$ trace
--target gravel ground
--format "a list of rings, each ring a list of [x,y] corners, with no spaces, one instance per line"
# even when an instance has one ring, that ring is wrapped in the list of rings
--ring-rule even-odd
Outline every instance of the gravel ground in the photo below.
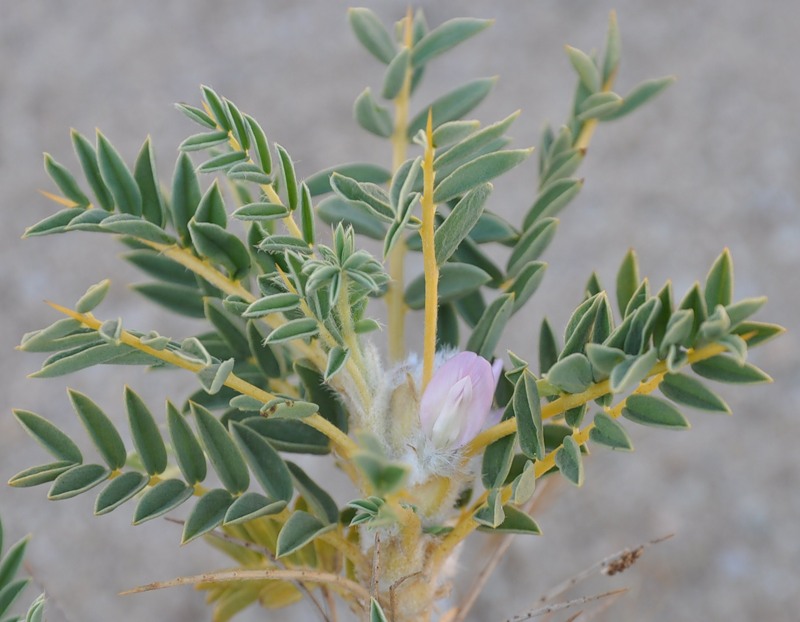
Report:
[[[693,430],[682,434],[635,429],[633,455],[597,452],[587,464],[586,484],[580,492],[566,486],[537,517],[546,535],[516,542],[473,613],[472,620],[499,620],[525,609],[548,587],[619,548],[673,532],[676,537],[648,551],[631,572],[586,586],[585,593],[625,586],[632,588],[604,617],[616,621],[796,620],[799,559],[800,473],[796,451],[800,389],[796,311],[800,303],[797,268],[800,257],[800,139],[797,122],[800,96],[795,45],[800,3],[780,0],[771,3],[649,0],[504,2],[491,9],[476,1],[422,2],[433,25],[457,14],[497,18],[495,26],[455,54],[435,61],[422,95],[430,97],[474,76],[502,75],[495,93],[475,114],[488,123],[523,108],[513,132],[520,146],[536,143],[543,120],[561,121],[574,85],[563,43],[586,49],[602,46],[608,10],[616,7],[624,38],[621,91],[646,78],[675,73],[679,81],[654,103],[617,124],[600,127],[582,172],[587,182],[579,199],[563,215],[560,234],[546,255],[551,271],[529,313],[516,319],[505,343],[523,356],[533,356],[536,328],[545,313],[561,327],[592,268],[609,284],[627,247],[637,248],[643,272],[659,285],[670,276],[681,293],[705,272],[722,247],[730,247],[737,265],[737,296],[769,295],[765,318],[789,326],[789,334],[752,355],[775,379],[775,385],[724,389],[735,415],[729,418],[692,413]],[[127,324],[178,336],[194,329],[145,305],[124,286],[140,277],[114,258],[120,248],[111,241],[87,234],[19,241],[23,228],[53,210],[35,191],[48,185],[40,164],[43,150],[72,164],[68,128],[88,133],[98,126],[129,159],[147,134],[153,135],[161,174],[170,174],[177,144],[193,129],[170,106],[174,101],[198,102],[200,83],[211,85],[262,121],[272,139],[288,147],[303,175],[345,160],[390,158],[385,145],[356,129],[350,119],[352,101],[365,85],[380,86],[380,66],[362,52],[347,28],[343,3],[240,0],[236,3],[179,0],[7,2],[0,23],[0,182],[3,208],[0,353],[0,480],[31,464],[36,449],[10,416],[11,406],[40,411],[71,432],[81,433],[64,394],[64,381],[27,380],[39,357],[12,352],[21,335],[55,319],[41,299],[72,302],[92,283],[110,275],[115,281],[104,315],[124,315]],[[0,505],[9,539],[32,531],[29,567],[53,599],[50,621],[209,620],[200,596],[188,589],[121,599],[115,594],[126,587],[224,565],[200,543],[180,549],[178,528],[160,520],[132,529],[125,508],[101,519],[92,519],[90,498],[55,504],[44,501],[44,489],[16,491],[0,486]],[[531,165],[498,182],[491,206],[514,220],[528,207],[535,183]],[[92,395],[108,412],[120,413],[122,381],[113,370],[94,370],[68,378],[69,385]],[[194,386],[190,377],[132,371],[123,378],[155,405],[167,395],[180,399]],[[248,611],[240,620],[306,620],[300,609],[289,615]],[[394,0],[375,3],[385,20],[401,18],[406,3]],[[476,556],[461,559],[465,575],[478,569]]]

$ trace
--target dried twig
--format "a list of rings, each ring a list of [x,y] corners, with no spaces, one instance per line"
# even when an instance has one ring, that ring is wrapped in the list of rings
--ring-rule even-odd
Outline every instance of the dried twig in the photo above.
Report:
[[[283,580],[290,581],[294,580],[333,585],[339,587],[355,596],[365,608],[368,604],[370,597],[369,592],[362,586],[338,574],[300,569],[260,569],[258,570],[238,570],[207,573],[191,576],[179,577],[168,581],[154,582],[129,590],[120,593],[120,595],[128,595],[172,587],[205,583],[223,583],[235,581],[270,580]]]
[[[491,575],[509,548],[513,539],[513,535],[506,535],[501,537],[498,545],[494,547],[485,565],[468,590],[466,598],[453,618],[451,622],[463,622],[476,602]],[[526,513],[530,514],[543,497],[549,485],[555,479],[551,478],[542,481],[538,486],[533,495],[523,509]]]
[[[263,556],[271,562],[277,565],[281,568],[286,568],[283,564],[275,558],[272,552],[267,548],[250,541],[241,539],[218,530],[214,530],[206,534],[206,535],[237,545],[257,553]],[[308,587],[301,581],[294,580],[290,582],[304,593],[318,610],[324,622],[335,622],[325,611],[321,604]],[[176,519],[169,517],[165,517],[166,521],[181,525],[185,524],[184,520]]]
[[[505,622],[520,622],[563,610],[575,606],[598,600],[605,598],[617,596],[628,591],[628,588],[623,588],[595,595],[576,598],[571,600],[544,606],[534,610],[508,618]]]
[[[609,556],[567,579],[554,587],[539,598],[538,603],[543,604],[553,600],[581,582],[596,573],[611,575],[617,574],[629,568],[641,555],[645,548],[664,541],[671,538],[673,534],[669,535],[646,542],[633,549],[625,548]]]

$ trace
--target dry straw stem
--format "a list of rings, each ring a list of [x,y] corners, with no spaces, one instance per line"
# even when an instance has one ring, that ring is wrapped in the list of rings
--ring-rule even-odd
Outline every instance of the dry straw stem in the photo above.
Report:
[[[179,586],[207,583],[224,583],[240,581],[250,581],[279,580],[326,584],[336,588],[343,593],[355,596],[360,606],[364,609],[370,598],[368,590],[359,584],[338,574],[301,569],[266,569],[262,570],[238,570],[206,573],[198,575],[178,577],[167,581],[154,582],[119,593],[123,596]]]
[[[627,592],[629,588],[622,588],[591,596],[584,596],[560,603],[549,605],[517,615],[507,619],[506,622],[520,622],[564,610],[568,608],[611,597],[617,597]]]

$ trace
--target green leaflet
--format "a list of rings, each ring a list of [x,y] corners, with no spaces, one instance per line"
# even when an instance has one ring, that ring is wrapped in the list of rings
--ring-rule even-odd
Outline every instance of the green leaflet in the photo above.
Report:
[[[388,622],[386,617],[380,604],[376,601],[374,597],[370,597],[370,622]]]
[[[584,122],[593,119],[603,119],[613,114],[620,109],[623,103],[623,99],[615,93],[611,92],[597,92],[587,97],[579,106],[579,113],[576,117],[577,121]]]
[[[718,305],[726,306],[731,304],[733,292],[733,265],[730,253],[727,248],[715,261],[707,275],[704,294],[706,303],[706,308],[710,310],[715,308]]]
[[[352,227],[356,233],[374,239],[383,240],[386,235],[386,226],[382,218],[373,210],[363,203],[344,200],[337,196],[332,196],[321,201],[317,206],[317,214],[323,222],[333,225],[341,223]]]
[[[251,141],[258,159],[261,169],[266,175],[270,175],[272,171],[272,161],[269,146],[265,132],[255,119],[246,114],[244,116]]]
[[[564,338],[565,344],[558,358],[564,358],[572,354],[582,352],[585,346],[592,336],[598,313],[605,297],[605,292],[601,292],[583,302],[573,313],[566,326]]]
[[[483,207],[492,189],[491,184],[486,183],[478,186],[469,191],[455,206],[442,224],[437,227],[434,236],[434,245],[436,253],[436,264],[442,266],[456,250],[461,242],[470,232],[478,221],[483,211]]]
[[[594,426],[590,431],[590,440],[615,450],[629,451],[633,451],[633,445],[630,438],[625,430],[619,422],[602,411],[595,415],[594,422]]]
[[[29,539],[29,536],[23,538],[10,547],[6,553],[0,559],[0,588],[3,588],[10,584],[18,572],[22,564]],[[0,522],[0,553],[2,553],[2,525]]]
[[[67,169],[52,158],[50,154],[44,153],[44,160],[45,170],[61,191],[66,198],[74,202],[78,206],[84,208],[88,207],[90,203],[90,199],[86,196],[80,188],[77,182]]]
[[[581,83],[586,90],[590,93],[595,93],[601,89],[601,78],[597,67],[592,59],[585,53],[571,46],[566,46],[566,50],[570,61],[578,74]]]
[[[675,77],[670,76],[662,78],[644,81],[631,90],[627,95],[623,96],[623,101],[620,107],[613,113],[605,117],[604,120],[611,120],[619,118],[631,112],[653,98],[675,81]]]
[[[282,188],[285,192],[287,205],[290,211],[294,211],[298,206],[299,194],[299,188],[296,174],[293,162],[287,151],[281,146],[276,143],[275,147],[278,152],[280,165],[280,178],[282,182]]]
[[[69,388],[68,393],[74,409],[86,428],[93,442],[110,469],[115,470],[122,468],[125,464],[127,457],[127,452],[122,439],[109,417],[87,396]]]
[[[383,188],[375,184],[364,182],[360,182],[334,171],[330,178],[330,183],[333,190],[342,198],[357,204],[361,204],[383,220],[389,222],[395,219],[395,213],[389,197]]]
[[[749,363],[739,364],[734,358],[724,355],[718,355],[705,360],[692,364],[692,370],[699,375],[709,379],[721,382],[737,384],[749,384],[767,382],[772,382],[772,378],[757,367]]]
[[[502,486],[510,471],[516,442],[516,433],[501,438],[486,447],[483,454],[481,472],[481,477],[484,487],[490,489]],[[503,421],[514,416],[513,401],[505,409]]]
[[[250,480],[247,466],[242,455],[225,428],[208,410],[197,404],[191,403],[191,410],[195,418],[201,441],[209,460],[224,486],[232,493],[237,494],[247,490]]]
[[[503,331],[513,311],[514,299],[512,294],[504,294],[497,298],[485,309],[468,340],[465,349],[473,352],[485,358],[491,358]]]
[[[225,489],[215,489],[205,493],[199,500],[185,522],[180,544],[185,544],[211,531],[222,524],[227,512],[234,500],[233,496]]]
[[[393,121],[388,109],[378,104],[371,95],[371,90],[367,88],[356,98],[353,110],[354,118],[361,127],[369,132],[384,138],[390,137],[393,131]]]
[[[290,501],[293,494],[293,488],[291,476],[286,464],[279,455],[264,438],[248,427],[235,422],[232,426],[232,434],[242,454],[246,459],[255,477],[270,498],[277,500]]]
[[[223,521],[225,525],[236,524],[246,522],[262,516],[266,516],[276,514],[282,511],[286,506],[286,502],[269,499],[255,492],[246,492],[238,497],[228,509],[226,513]]]
[[[546,376],[548,382],[559,389],[568,393],[579,393],[585,390],[592,384],[593,380],[592,369],[588,359],[584,354],[576,352],[558,360],[549,369]]]
[[[133,471],[128,471],[111,480],[107,486],[102,490],[95,500],[94,513],[98,516],[109,513],[129,500],[146,487],[149,481],[149,476]]]
[[[175,108],[184,114],[191,120],[210,129],[216,129],[216,122],[202,110],[200,109],[184,103],[176,103]]]
[[[499,489],[492,489],[489,493],[487,503],[483,506],[473,515],[473,519],[482,527],[486,527],[493,530],[499,526],[504,521],[505,517],[504,509]]]
[[[145,469],[151,476],[161,474],[167,468],[167,459],[166,448],[156,422],[151,413],[140,396],[126,386],[124,396],[125,404],[134,445],[141,459]]]
[[[142,205],[142,217],[160,228],[166,224],[166,209],[159,183],[156,167],[154,151],[149,136],[144,142],[137,157],[134,167],[134,177],[141,195]]]
[[[494,140],[501,137],[519,115],[520,111],[516,111],[504,119],[481,130],[470,133],[454,145],[441,152],[434,160],[434,171],[447,170],[452,167],[465,163],[466,159]],[[441,128],[434,133],[434,141],[436,141],[437,133],[441,136]],[[472,128],[471,122],[460,122],[468,124],[464,127]]]
[[[433,131],[433,144],[437,149],[450,146],[461,141],[478,130],[480,127],[480,122],[476,120],[458,120],[447,122],[442,124]]]
[[[439,273],[438,302],[445,303],[458,299],[478,289],[490,280],[490,275],[474,265],[450,262],[441,266]],[[424,275],[420,275],[410,283],[406,290],[405,297],[406,304],[412,309],[423,309],[425,302],[425,284]]]
[[[183,243],[187,245],[190,240],[188,225],[197,210],[201,196],[199,183],[191,160],[187,154],[183,152],[178,156],[173,177],[170,207],[173,224]]]
[[[482,79],[474,80],[446,94],[427,106],[409,122],[407,134],[409,139],[413,139],[418,131],[425,128],[429,109],[431,110],[433,119],[433,127],[436,128],[446,122],[459,119],[476,107],[488,94],[495,82],[495,78],[484,78]]]
[[[135,179],[120,155],[103,134],[97,131],[97,156],[99,168],[102,177],[113,197],[114,201],[121,212],[138,216],[142,214],[142,197]]]
[[[324,375],[324,380],[327,382],[337,373],[343,368],[349,357],[349,350],[340,346],[336,346],[329,351],[327,361],[326,369]]]
[[[667,398],[680,404],[703,410],[714,412],[731,413],[729,406],[718,396],[695,378],[682,374],[667,374],[659,385],[659,389]]]
[[[21,594],[24,589],[29,583],[30,579],[26,578],[24,579],[18,579],[5,585],[0,590],[0,616],[4,616]]]
[[[634,250],[629,248],[617,273],[616,282],[616,291],[617,303],[620,313],[624,315],[629,302],[640,283],[638,260]]]
[[[182,315],[195,318],[205,318],[202,292],[195,287],[183,286],[170,283],[143,283],[134,285],[132,288],[146,297],[170,310]]]
[[[336,523],[339,518],[339,513],[338,506],[330,495],[307,475],[297,464],[288,461],[287,463],[292,479],[300,494],[307,503],[312,514],[325,523]]]
[[[165,479],[146,491],[137,504],[133,518],[133,524],[137,525],[161,516],[180,505],[193,496],[193,488],[178,479]]]
[[[192,242],[199,252],[207,257],[213,262],[222,265],[233,280],[241,280],[250,270],[251,260],[247,249],[238,237],[230,233],[220,226],[215,224],[200,222],[193,220],[188,226]]]
[[[107,479],[111,471],[102,465],[92,464],[80,464],[62,473],[55,479],[51,488],[48,494],[48,499],[53,500],[58,500],[71,498],[89,490],[98,485]]]
[[[396,50],[395,45],[390,35],[373,11],[366,8],[349,8],[348,13],[348,18],[352,29],[358,39],[367,50],[376,58],[385,64],[389,64],[395,56]]]
[[[284,524],[278,536],[276,552],[276,557],[280,558],[290,554],[301,548],[318,536],[336,527],[336,523],[325,524],[310,514],[303,511],[295,511]]]
[[[612,393],[623,393],[633,389],[648,376],[658,359],[656,350],[653,347],[644,354],[628,358],[614,367],[609,376],[610,384],[610,389]]]
[[[77,445],[63,432],[53,424],[41,416],[27,410],[14,409],[13,414],[22,427],[43,447],[58,460],[79,464],[83,461],[83,457]]]
[[[518,437],[521,450],[529,459],[543,459],[546,453],[539,395],[535,377],[526,369],[516,381],[512,400],[514,413],[517,420]]]
[[[632,395],[627,398],[622,414],[626,418],[640,424],[671,429],[688,429],[690,424],[679,410],[664,400],[648,395]]]
[[[337,173],[343,176],[351,178],[358,182],[365,182],[377,184],[384,184],[391,179],[391,173],[383,167],[375,164],[358,162],[339,165],[317,172],[304,180],[312,197],[333,191],[330,180],[332,174]]]
[[[91,311],[100,304],[105,297],[110,286],[110,280],[106,279],[98,283],[89,287],[85,293],[77,302],[74,309],[79,313],[87,313]]]
[[[197,222],[201,222],[214,224],[224,228],[227,226],[227,214],[226,209],[220,188],[217,180],[214,180],[211,185],[201,198],[196,212],[194,217]]]
[[[385,99],[391,100],[396,98],[402,89],[405,80],[406,74],[410,67],[411,52],[408,48],[404,48],[390,62],[384,75],[383,85],[381,91],[381,96]]]
[[[583,484],[584,472],[580,448],[578,444],[572,436],[567,436],[563,439],[563,443],[556,453],[555,460],[556,465],[564,477],[576,486],[580,486]]]
[[[483,30],[492,24],[494,20],[483,20],[471,18],[456,18],[447,21],[430,31],[413,46],[412,53],[412,65],[416,68],[424,65],[432,59],[440,55]]]
[[[169,401],[167,407],[167,420],[172,446],[175,452],[178,464],[185,480],[192,486],[204,480],[207,474],[206,460],[201,446],[185,418]]]
[[[104,181],[98,163],[97,153],[91,143],[82,135],[73,129],[71,135],[73,146],[82,168],[86,179],[97,199],[97,206],[109,212],[113,211],[114,207],[114,199],[110,191]]]
[[[460,166],[447,176],[436,184],[434,191],[434,201],[438,203],[446,202],[464,194],[468,191],[503,174],[521,163],[531,155],[532,149],[514,150],[499,151],[482,155],[469,162]]]
[[[229,132],[225,130],[217,130],[210,132],[206,132],[190,136],[183,141],[177,148],[181,151],[185,151],[189,152],[193,151],[206,150],[217,145],[226,143],[229,139]]]
[[[583,180],[571,178],[554,179],[551,177],[549,182],[541,190],[532,206],[523,221],[523,228],[526,229],[532,226],[537,220],[555,216],[578,194],[583,186]]]
[[[203,97],[215,121],[217,126],[226,131],[230,131],[232,128],[231,121],[228,115],[227,107],[220,96],[211,88],[202,84],[201,87]]]
[[[508,260],[507,269],[509,276],[516,276],[521,269],[530,262],[538,259],[553,239],[558,225],[558,220],[554,218],[544,218],[535,222],[530,228],[525,230],[517,242]]]
[[[264,343],[275,344],[296,339],[310,338],[314,336],[318,333],[319,328],[316,320],[312,318],[300,318],[302,319],[291,320],[273,330],[266,339]]]
[[[98,225],[100,231],[125,235],[128,235],[161,244],[171,244],[175,243],[175,238],[168,234],[160,227],[152,223],[137,217],[126,214],[116,214],[106,218]],[[71,225],[78,220],[76,219]]]
[[[27,468],[11,477],[8,482],[9,486],[21,488],[37,486],[43,483],[47,483],[52,481],[62,473],[75,466],[74,462],[61,460],[54,462]]]

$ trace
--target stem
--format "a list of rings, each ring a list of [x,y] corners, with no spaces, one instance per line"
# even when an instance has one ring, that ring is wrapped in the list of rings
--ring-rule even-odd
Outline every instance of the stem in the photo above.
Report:
[[[389,339],[388,350],[390,362],[399,362],[404,356],[405,351],[404,338],[404,321],[407,308],[403,299],[404,281],[404,261],[407,248],[403,238],[397,241],[388,258],[388,272],[391,278],[386,296],[388,317],[388,331]],[[395,127],[391,138],[392,148],[392,173],[396,172],[405,160],[408,146],[407,132],[412,71],[410,65],[406,70],[402,87],[395,100]],[[413,16],[409,6],[405,20],[404,35],[404,46],[410,49],[413,43]]]
[[[120,593],[120,595],[128,595],[172,587],[205,583],[222,583],[238,581],[252,581],[275,580],[298,581],[326,584],[340,588],[342,592],[349,593],[357,598],[358,602],[364,606],[369,602],[369,592],[359,584],[337,574],[303,569],[266,569],[262,570],[238,570],[209,573],[191,576],[178,577],[168,581],[154,582],[129,590]]]
[[[141,340],[126,330],[122,330],[119,339],[124,344],[148,354],[153,357],[177,367],[185,369],[194,373],[198,373],[204,369],[204,365],[189,361],[172,352],[165,350],[156,350],[142,343]],[[301,420],[306,424],[325,434],[338,449],[339,453],[345,458],[350,458],[358,449],[357,445],[351,439],[332,424],[318,414],[314,414]],[[273,394],[264,390],[238,377],[234,373],[230,373],[223,384],[241,394],[249,396],[263,403],[267,403],[278,398]],[[90,314],[82,314],[70,309],[54,303],[47,302],[54,309],[70,317],[79,321],[87,327],[98,330],[103,323]]]
[[[570,409],[581,405],[611,392],[609,380],[605,380],[591,386],[581,393],[567,394],[543,406],[541,412],[543,420],[552,418]],[[514,433],[517,429],[517,423],[515,418],[511,418],[481,432],[467,445],[464,455],[468,458],[475,456],[484,448],[493,442],[499,439]],[[713,357],[726,351],[726,347],[715,343],[687,351],[687,365]],[[666,361],[661,361],[653,367],[647,377],[650,378],[667,372]]]
[[[488,491],[483,493],[469,509],[463,512],[453,530],[444,538],[432,556],[432,564],[435,569],[447,558],[454,548],[474,530],[479,524],[472,519],[473,514],[488,500]],[[566,411],[610,392],[609,381],[602,381],[581,393],[566,395],[542,407],[542,420],[551,418]],[[491,442],[515,432],[517,428],[515,419],[510,419],[489,429],[475,438],[465,451],[465,458],[473,456]],[[660,361],[652,369],[648,376],[633,393],[638,394],[650,393],[656,389],[667,372],[666,361]],[[687,365],[713,357],[726,351],[726,347],[720,344],[712,343],[687,353]],[[535,461],[535,477],[539,477],[555,466],[556,449],[547,454],[543,459]],[[588,441],[589,433],[595,424],[591,423],[572,435],[577,444],[582,445]],[[612,409],[607,410],[608,415],[615,418],[619,417],[625,404],[624,399]],[[502,488],[502,496],[504,503],[511,495],[511,485]]]
[[[425,279],[424,338],[422,388],[423,392],[432,376],[436,346],[436,337],[438,306],[438,287],[439,269],[435,258],[434,225],[436,206],[433,196],[433,187],[435,174],[433,168],[434,150],[432,142],[432,111],[429,109],[426,131],[427,138],[423,164],[423,194],[421,199],[422,213],[421,237]]]

